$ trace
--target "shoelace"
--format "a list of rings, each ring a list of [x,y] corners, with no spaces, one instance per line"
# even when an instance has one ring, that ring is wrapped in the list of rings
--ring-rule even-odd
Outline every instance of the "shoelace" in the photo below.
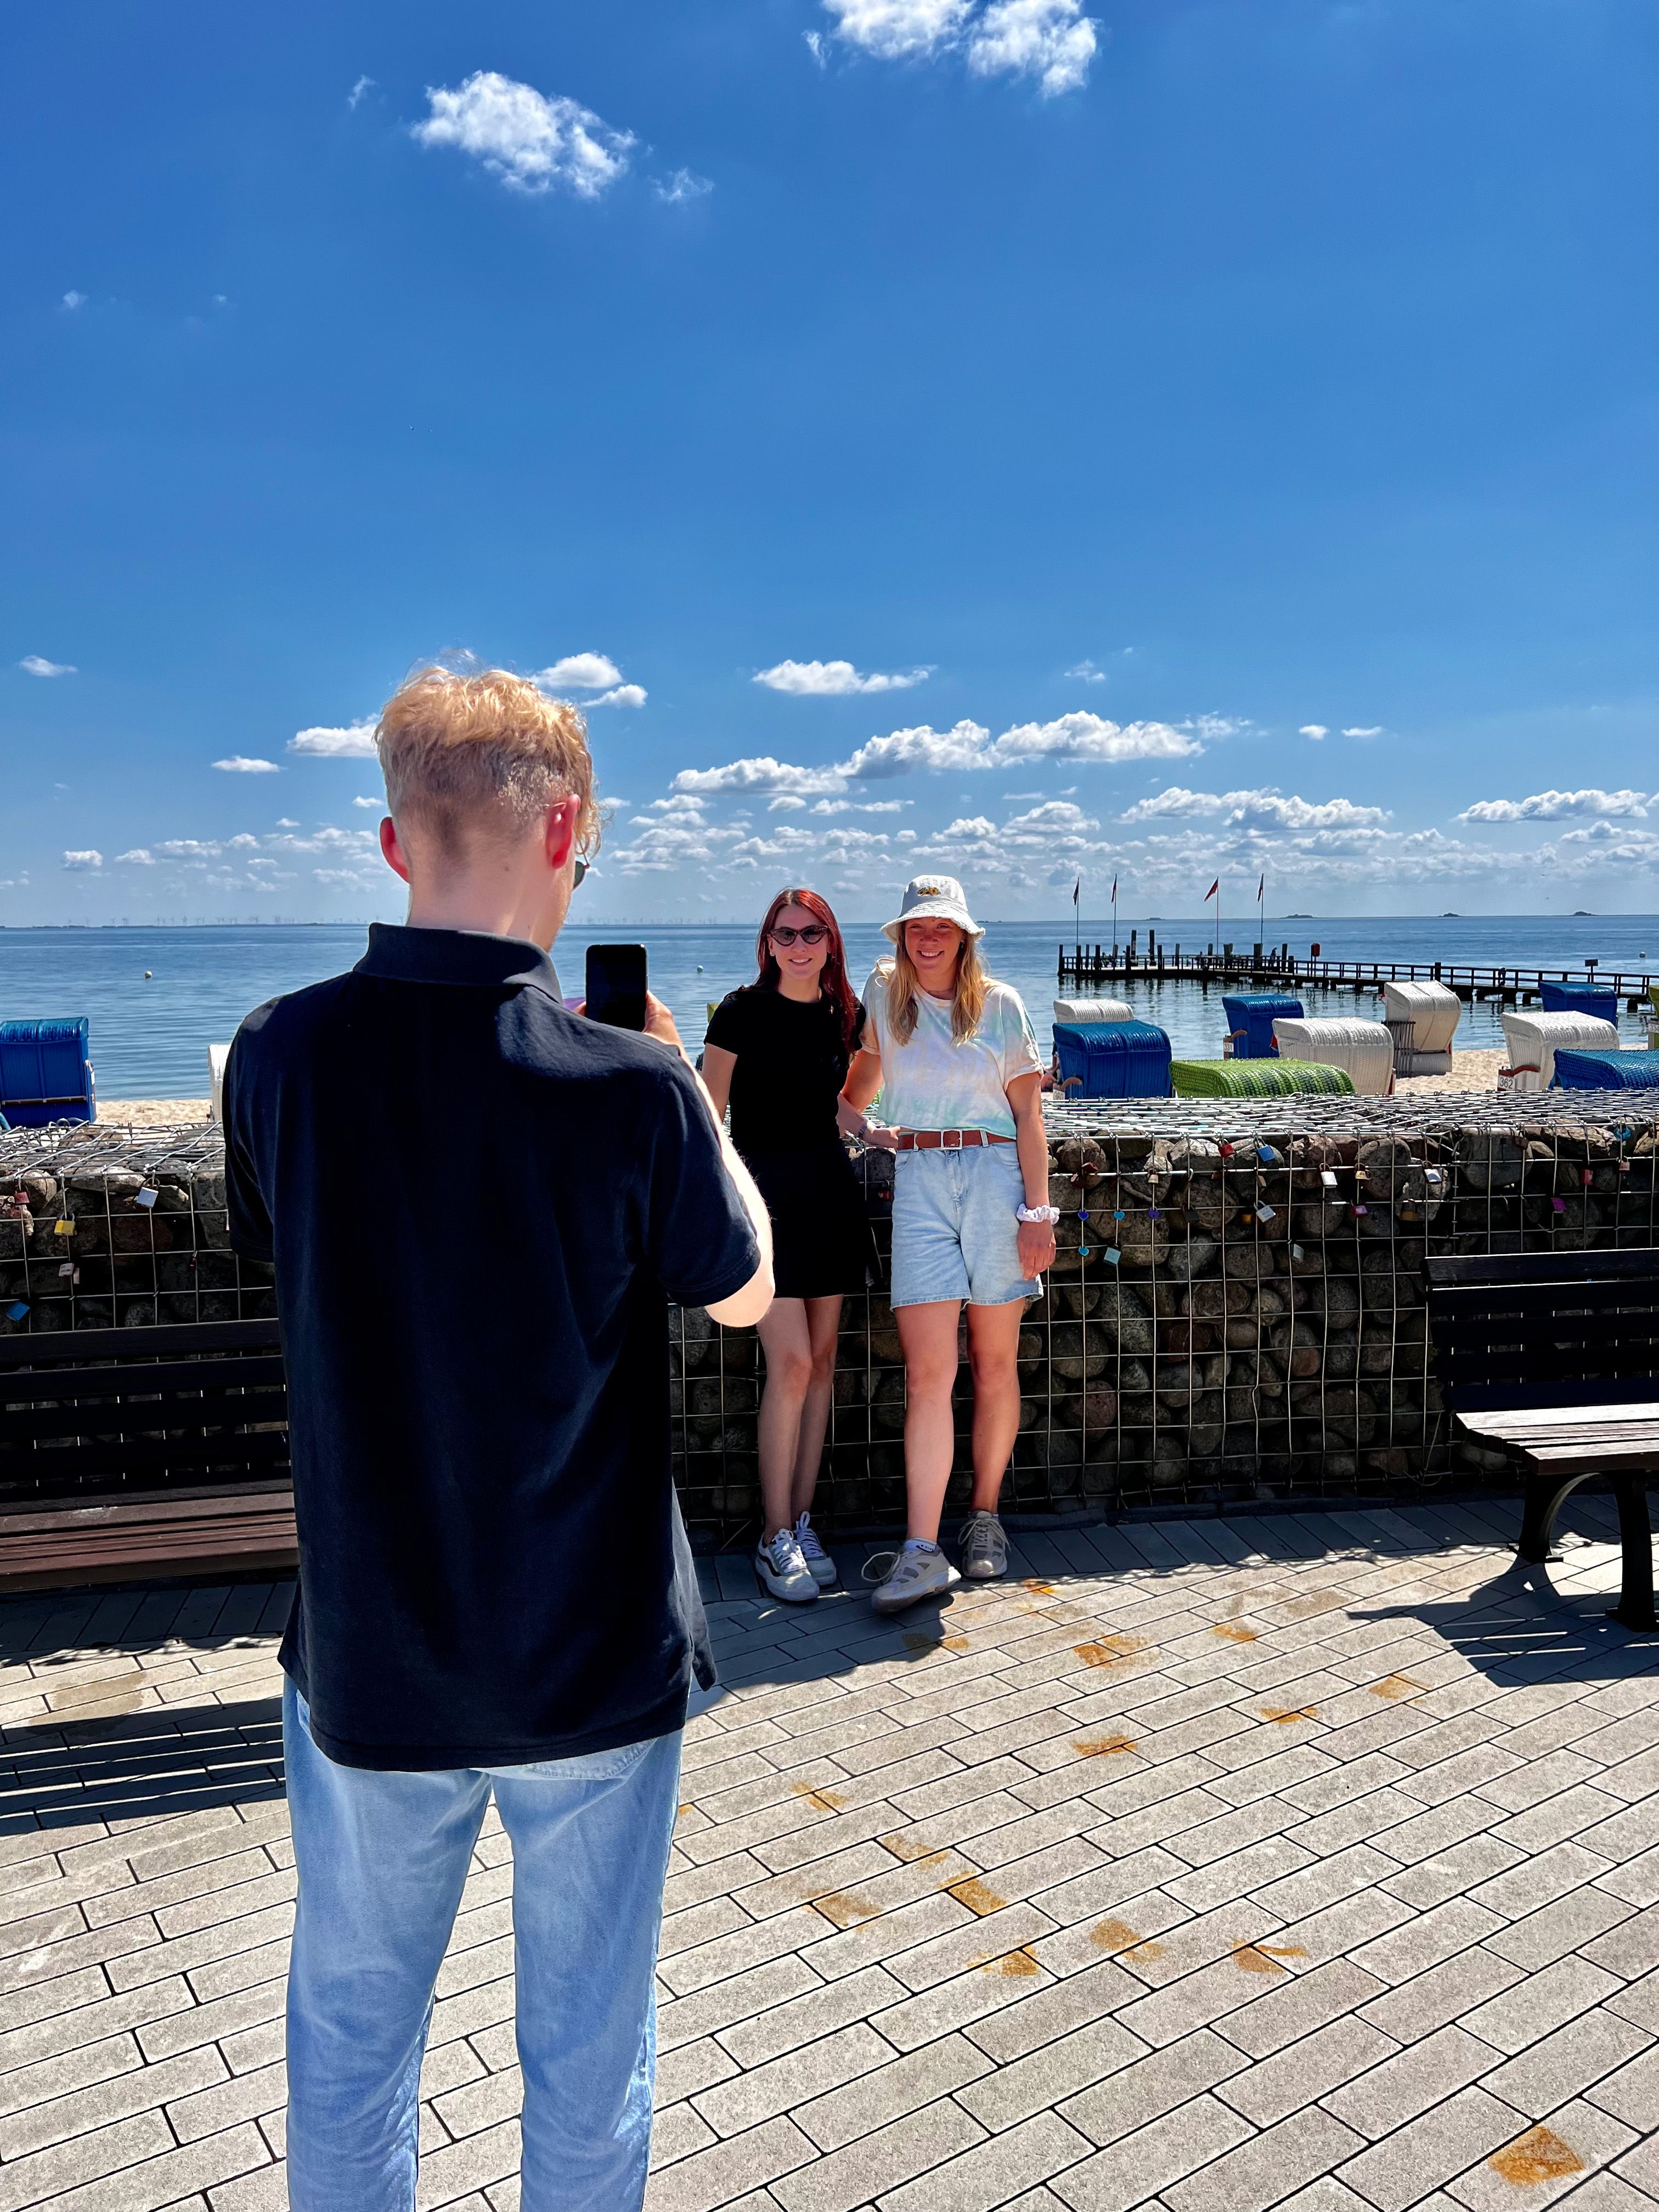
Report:
[[[873,1584],[884,1583],[896,1573],[904,1555],[900,1550],[873,1554],[863,1564],[862,1575],[865,1583]]]
[[[827,1556],[820,1540],[809,1525],[804,1525],[805,1520],[803,1516],[803,1521],[797,1523],[794,1531],[795,1539],[805,1558],[808,1559]]]

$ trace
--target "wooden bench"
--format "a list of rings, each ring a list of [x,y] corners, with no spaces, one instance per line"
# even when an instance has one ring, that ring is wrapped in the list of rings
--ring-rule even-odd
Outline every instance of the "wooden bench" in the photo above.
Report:
[[[1472,1436],[1510,1449],[1528,1471],[1519,1555],[1530,1562],[1548,1559],[1556,1516],[1565,1499],[1582,1483],[1598,1477],[1607,1481],[1617,1500],[1623,1558],[1621,1595],[1613,1617],[1633,1630],[1656,1627],[1651,1531],[1646,1489],[1659,1470],[1659,1249],[1532,1255],[1429,1258],[1429,1322],[1444,1401]]]
[[[34,1334],[0,1338],[0,1589],[15,1590],[167,1576],[290,1569],[297,1559],[286,1425],[286,1394],[278,1326],[274,1320]]]

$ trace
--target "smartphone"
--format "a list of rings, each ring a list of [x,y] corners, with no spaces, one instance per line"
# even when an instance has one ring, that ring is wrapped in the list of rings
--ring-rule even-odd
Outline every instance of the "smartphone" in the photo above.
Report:
[[[592,945],[587,948],[586,973],[587,1018],[616,1026],[642,1031],[647,1018],[647,952],[643,945]]]

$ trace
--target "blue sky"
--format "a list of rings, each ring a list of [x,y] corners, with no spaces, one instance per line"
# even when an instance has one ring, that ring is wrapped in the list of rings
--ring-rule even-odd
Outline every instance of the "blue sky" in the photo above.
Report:
[[[0,629],[0,921],[392,914],[398,900],[371,845],[380,786],[361,729],[412,663],[465,648],[583,698],[613,814],[592,916],[746,920],[781,882],[807,880],[867,919],[915,867],[949,867],[998,915],[1099,910],[1115,872],[1125,911],[1195,912],[1214,872],[1283,912],[1651,910],[1659,906],[1654,642],[1659,21],[1645,0],[613,0],[605,8],[349,1],[301,12],[70,3],[12,18],[5,179]]]

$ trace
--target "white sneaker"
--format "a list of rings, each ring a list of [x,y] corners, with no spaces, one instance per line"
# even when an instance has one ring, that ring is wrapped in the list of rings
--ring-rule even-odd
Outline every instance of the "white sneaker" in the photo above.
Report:
[[[755,1571],[763,1588],[769,1595],[787,1603],[814,1602],[818,1594],[818,1583],[808,1568],[793,1532],[786,1527],[769,1540],[758,1546],[754,1556]]]
[[[837,1581],[838,1572],[835,1561],[825,1551],[819,1539],[811,1527],[809,1515],[804,1511],[795,1524],[793,1534],[801,1555],[809,1571],[821,1586],[827,1586]]]
[[[878,1583],[871,1599],[875,1611],[884,1613],[897,1612],[921,1600],[944,1594],[960,1583],[961,1577],[936,1547],[911,1548],[908,1546],[896,1554],[877,1554],[864,1567],[866,1579]]]

